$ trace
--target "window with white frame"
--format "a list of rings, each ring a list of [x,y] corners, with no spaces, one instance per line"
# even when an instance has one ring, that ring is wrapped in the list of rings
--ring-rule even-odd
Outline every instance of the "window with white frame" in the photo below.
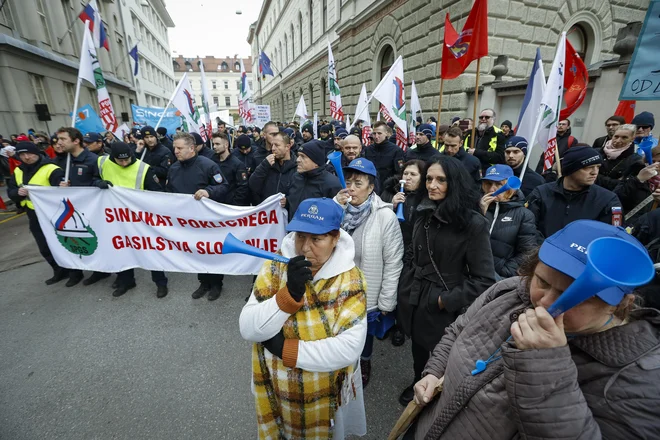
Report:
[[[44,77],[39,75],[29,74],[30,82],[32,87],[33,93],[34,102],[37,104],[48,104],[48,101],[45,87],[44,86]]]
[[[44,40],[43,42],[49,45],[52,45],[52,43],[48,21],[48,17],[46,15],[46,9],[44,5],[44,0],[36,0],[35,4],[36,8],[36,12],[39,17],[43,32],[44,36]]]

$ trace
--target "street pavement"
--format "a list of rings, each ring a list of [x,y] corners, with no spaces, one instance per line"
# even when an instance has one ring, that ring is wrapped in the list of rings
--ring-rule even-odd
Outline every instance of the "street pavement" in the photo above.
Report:
[[[198,285],[194,274],[168,274],[170,293],[164,300],[155,298],[155,287],[146,271],[136,270],[138,287],[118,299],[111,296],[113,276],[87,288],[81,284],[67,289],[63,282],[47,287],[43,281],[51,276],[50,266],[42,262],[12,268],[0,273],[0,440],[68,439],[256,439],[256,420],[250,386],[251,364],[251,345],[239,336],[238,318],[251,284],[251,276],[226,276],[224,289],[218,301],[194,300],[189,295]],[[409,340],[403,347],[395,347],[387,340],[374,343],[372,379],[365,391],[368,431],[365,439],[385,439],[402,411],[396,398],[413,377]],[[19,233],[19,228],[28,229],[24,216],[0,224],[2,243],[0,262],[20,250],[37,258],[36,246],[29,233],[7,243],[8,234]]]

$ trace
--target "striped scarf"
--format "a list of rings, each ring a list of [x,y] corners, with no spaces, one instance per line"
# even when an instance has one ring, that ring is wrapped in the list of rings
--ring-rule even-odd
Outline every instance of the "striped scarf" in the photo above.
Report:
[[[354,206],[348,203],[343,220],[342,221],[341,228],[343,229],[351,235],[367,218],[371,211],[371,207],[374,196],[374,192],[372,192],[364,202],[358,206]]]
[[[353,382],[354,366],[331,372],[314,372],[284,366],[283,361],[269,352],[259,343],[254,343],[252,357],[254,390],[258,423],[259,439],[332,439],[335,413],[338,407],[355,398],[355,388]],[[285,322],[283,329],[285,338],[313,341],[335,336],[359,323],[366,315],[366,287],[363,273],[356,267],[332,278],[308,283],[303,306]],[[264,264],[255,283],[254,294],[259,303],[269,299],[286,285],[286,265],[275,261]]]

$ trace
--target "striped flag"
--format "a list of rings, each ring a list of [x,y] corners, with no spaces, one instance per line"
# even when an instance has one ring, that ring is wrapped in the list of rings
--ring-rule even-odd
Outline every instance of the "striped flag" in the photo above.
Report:
[[[333,119],[340,121],[344,121],[344,114],[341,99],[340,89],[337,76],[336,67],[330,43],[328,40],[328,82],[330,102],[330,114]]]

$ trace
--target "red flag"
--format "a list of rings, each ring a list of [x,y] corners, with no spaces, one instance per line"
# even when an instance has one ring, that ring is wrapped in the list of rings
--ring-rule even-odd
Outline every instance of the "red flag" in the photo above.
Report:
[[[461,33],[458,36],[449,19],[449,14],[446,15],[445,26],[445,36],[444,40],[441,73],[441,78],[446,79],[452,79],[458,77],[469,65],[472,61],[488,54],[488,31],[487,0],[476,0],[469,15]]]
[[[583,102],[586,96],[589,78],[587,68],[585,64],[579,55],[574,49],[568,39],[566,39],[565,64],[564,87],[564,100],[566,104],[566,108],[562,109],[560,113],[560,120],[565,119],[572,115]]]
[[[625,100],[623,101],[619,101],[619,103],[614,114],[614,115],[623,117],[628,125],[631,123],[634,116],[635,109],[636,105],[636,101],[632,100]]]

